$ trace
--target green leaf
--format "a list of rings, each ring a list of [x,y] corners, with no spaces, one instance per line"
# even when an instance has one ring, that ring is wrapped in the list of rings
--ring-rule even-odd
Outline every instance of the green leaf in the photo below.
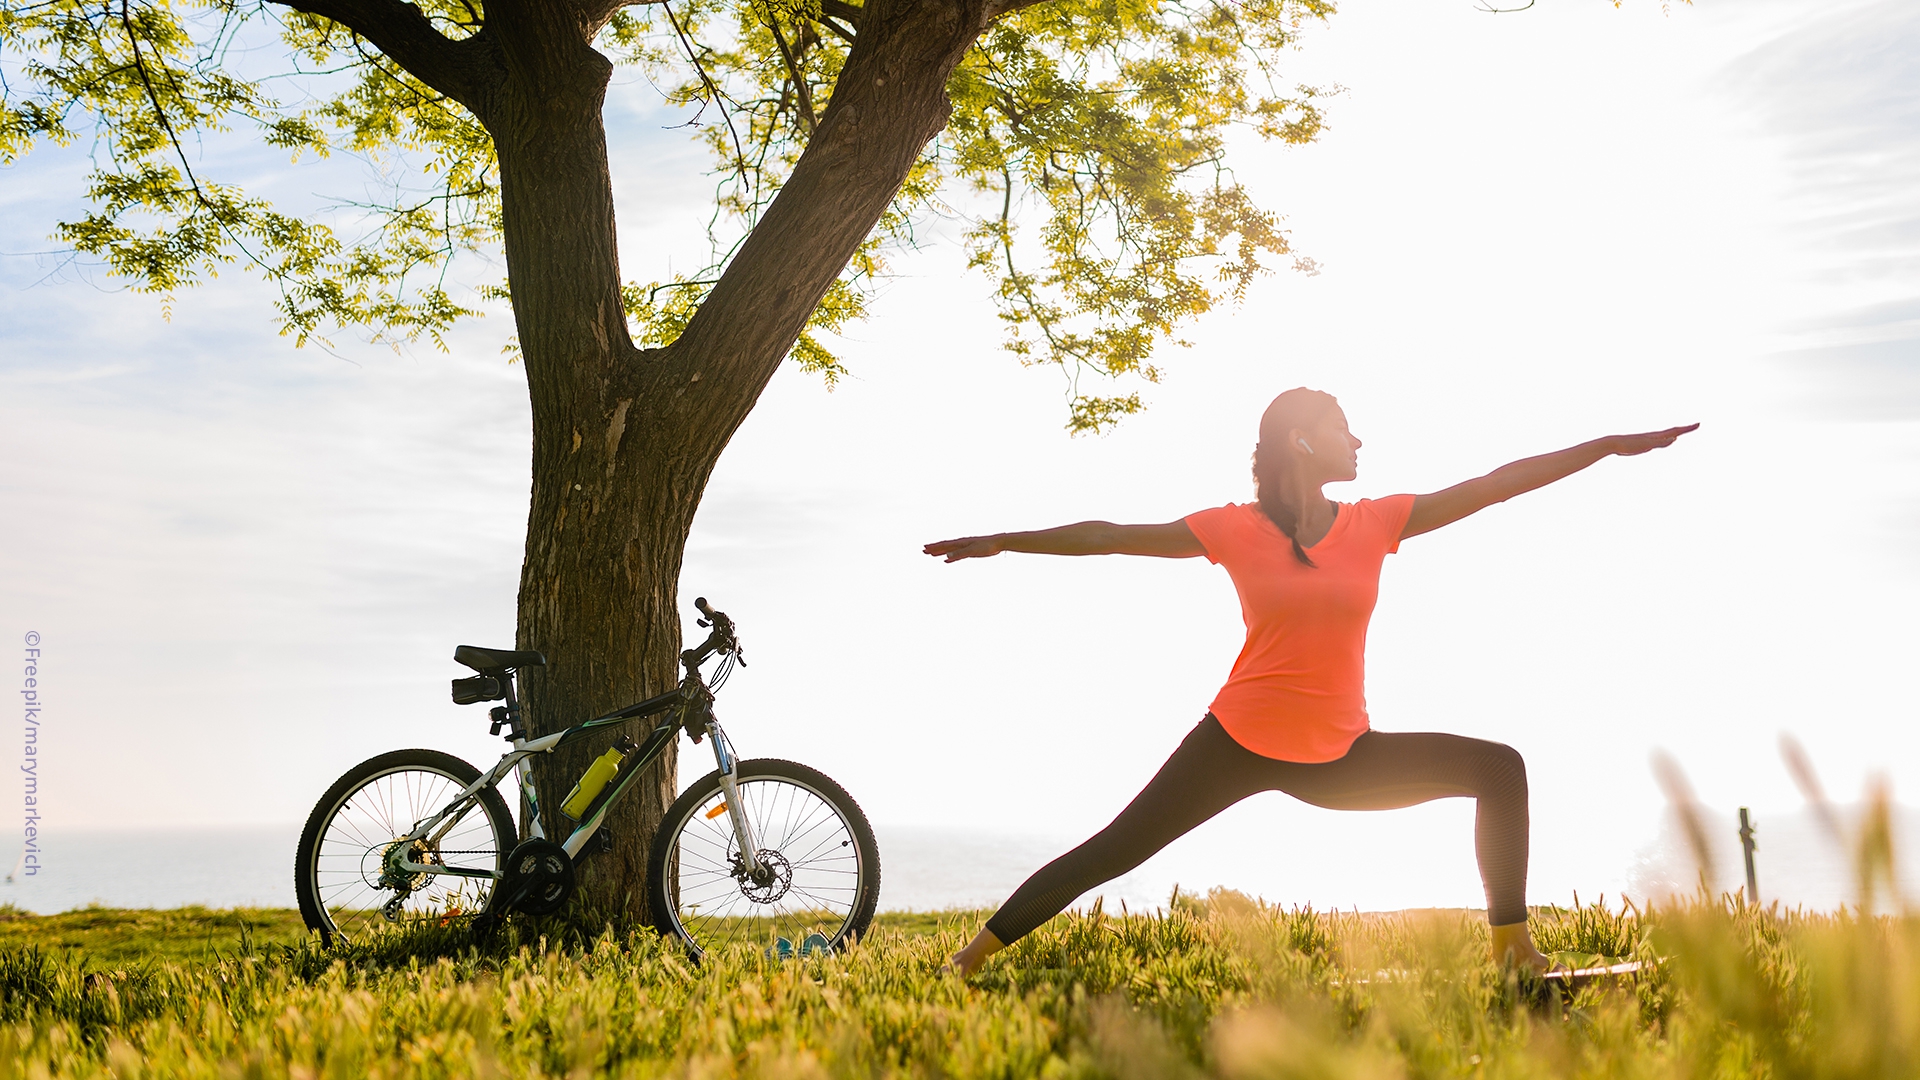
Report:
[[[65,0],[0,0],[0,49],[8,76],[0,90],[0,162],[12,163],[41,142],[95,145],[87,212],[55,232],[140,288],[170,297],[236,262],[276,283],[281,328],[301,342],[347,327],[381,340],[433,339],[477,308],[449,278],[460,255],[497,253],[502,235],[497,166],[491,138],[473,116],[341,26],[313,15],[235,0],[115,0],[104,7]],[[984,276],[1016,359],[1063,371],[1072,432],[1100,431],[1144,407],[1138,390],[1094,384],[1158,381],[1157,351],[1220,302],[1240,302],[1252,282],[1292,255],[1277,215],[1257,205],[1226,164],[1227,135],[1236,127],[1294,144],[1320,132],[1319,89],[1280,87],[1274,65],[1306,23],[1332,14],[1326,0],[1048,0],[1002,17],[988,28],[950,80],[951,116],[793,347],[792,359],[831,384],[847,371],[824,337],[865,316],[890,252],[915,246],[928,224],[958,218],[969,265]],[[620,10],[597,40],[619,62],[640,67],[668,101],[694,110],[691,134],[711,151],[717,178],[704,270],[625,291],[636,342],[653,348],[672,342],[782,186],[831,100],[860,11],[836,0],[680,0]],[[384,194],[303,218],[206,174],[202,146],[247,137],[300,157],[357,154],[384,180]],[[485,8],[462,0],[427,0],[417,8],[450,40],[481,32]],[[257,78],[255,54],[270,35],[286,50],[283,70]],[[474,300],[505,297],[502,287],[479,285]]]

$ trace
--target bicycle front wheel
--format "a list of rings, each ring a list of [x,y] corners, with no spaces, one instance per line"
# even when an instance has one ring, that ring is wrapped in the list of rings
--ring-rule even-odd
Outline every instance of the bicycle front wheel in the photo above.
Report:
[[[403,854],[416,864],[489,871],[501,869],[516,837],[512,817],[496,788],[484,789],[452,826],[435,840],[415,842],[409,854],[399,841],[421,821],[442,810],[482,774],[468,762],[438,751],[413,749],[387,753],[363,762],[337,780],[314,808],[298,844],[295,872],[296,894],[306,927],[320,934],[323,945],[354,938],[381,924],[475,914],[485,907],[494,878],[405,871],[398,862]]]
[[[736,790],[757,844],[758,873],[745,869],[718,770],[695,783],[670,806],[655,837],[649,862],[649,897],[656,928],[683,940],[696,960],[707,952],[736,945],[804,954],[816,948],[836,949],[865,932],[874,914],[881,879],[878,853],[872,830],[860,808],[838,784],[807,766],[775,759],[756,759],[738,763]]]

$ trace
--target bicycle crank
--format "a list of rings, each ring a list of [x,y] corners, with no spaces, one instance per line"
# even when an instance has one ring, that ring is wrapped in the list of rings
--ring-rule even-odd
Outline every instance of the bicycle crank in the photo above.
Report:
[[[488,905],[491,912],[500,913],[515,911],[537,916],[551,914],[561,908],[570,897],[575,885],[573,860],[561,845],[545,839],[535,838],[520,843],[509,856],[504,876],[496,887],[493,902]]]

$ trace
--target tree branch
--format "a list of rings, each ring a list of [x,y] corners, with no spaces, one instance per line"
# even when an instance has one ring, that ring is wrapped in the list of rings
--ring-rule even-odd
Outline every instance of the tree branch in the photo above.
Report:
[[[665,408],[691,408],[696,395],[678,396],[688,385],[687,367],[703,375],[697,397],[718,421],[705,424],[699,435],[723,446],[792,348],[819,304],[872,231],[915,166],[926,143],[944,127],[953,109],[945,91],[948,79],[984,26],[984,0],[873,0],[864,10],[858,35],[813,134],[786,181],[752,229],[680,336],[664,352],[675,362],[652,366]]]
[[[416,79],[480,115],[485,91],[493,81],[484,76],[486,67],[479,58],[488,47],[481,34],[457,42],[441,34],[415,5],[398,0],[273,0],[285,6],[339,23],[367,40]]]
[[[821,0],[821,14],[842,20],[858,30],[863,13],[863,8],[840,0]]]
[[[570,5],[575,12],[586,40],[592,40],[620,9],[627,7],[641,7],[666,4],[670,0],[572,0]]]
[[[735,169],[744,169],[746,161],[742,144],[732,122],[731,112],[726,106],[727,102],[720,89],[708,73],[690,38],[674,14],[670,5],[662,6],[689,61],[694,67],[708,95],[708,100],[717,105],[735,148]]]
[[[803,122],[806,133],[809,138],[813,135],[817,122],[810,89],[804,73],[778,25],[778,15],[769,11],[765,23],[771,31],[782,57],[795,90],[797,101],[797,110]]]

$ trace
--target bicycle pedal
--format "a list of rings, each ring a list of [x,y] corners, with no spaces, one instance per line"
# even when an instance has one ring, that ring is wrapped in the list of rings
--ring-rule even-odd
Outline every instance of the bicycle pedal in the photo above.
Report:
[[[614,851],[615,843],[610,829],[603,827],[596,834],[596,851],[604,853],[610,853]]]

